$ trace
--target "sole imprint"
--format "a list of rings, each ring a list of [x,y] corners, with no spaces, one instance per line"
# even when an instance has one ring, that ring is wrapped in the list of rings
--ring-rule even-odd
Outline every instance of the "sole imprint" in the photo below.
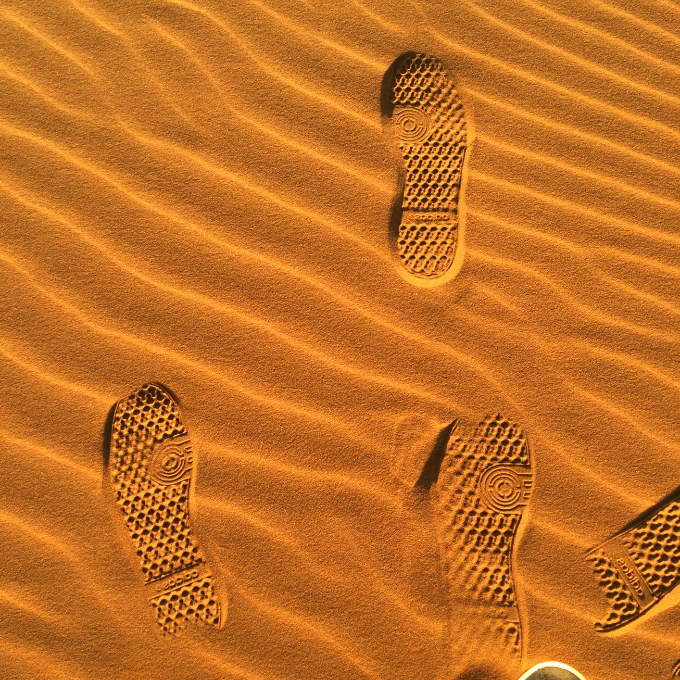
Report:
[[[504,651],[511,659],[520,660],[522,653],[522,642],[520,614],[516,599],[512,570],[514,539],[534,484],[528,444],[523,431],[515,424],[497,415],[487,417],[475,427],[456,427],[450,437],[433,492],[433,499],[444,572],[449,586],[452,603],[463,600],[477,607],[480,616],[488,625],[486,645],[491,644],[495,651]]]
[[[432,56],[410,53],[398,58],[386,75],[383,101],[402,159],[403,190],[400,203],[396,206],[393,221],[396,231],[396,249],[401,265],[412,282],[421,285],[436,285],[454,277],[462,266],[464,221],[461,207],[461,196],[464,184],[469,136],[462,105],[452,81],[440,62]],[[385,101],[389,92],[389,104]]]
[[[594,572],[609,602],[609,608],[603,620],[595,624],[596,629],[602,632],[616,629],[637,619],[657,603],[680,582],[680,500],[676,499],[664,504],[652,514],[647,513],[628,528],[608,540],[588,553],[588,558],[593,565]]]
[[[204,623],[219,627],[222,623],[222,608],[214,587],[212,573],[192,531],[189,515],[189,499],[195,461],[189,436],[182,422],[178,405],[170,394],[158,384],[148,384],[116,404],[111,430],[109,468],[117,505],[122,514],[140,564],[151,605],[163,635],[173,635],[188,623]]]

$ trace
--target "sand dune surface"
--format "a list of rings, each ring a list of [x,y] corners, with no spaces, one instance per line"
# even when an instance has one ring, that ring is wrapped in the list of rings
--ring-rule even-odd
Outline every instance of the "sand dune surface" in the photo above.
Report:
[[[392,679],[487,678],[513,680],[536,663],[554,659],[574,666],[589,680],[664,680],[680,656],[680,587],[634,623],[606,634],[595,630],[608,604],[585,554],[680,487],[678,314],[680,186],[680,6],[671,0],[484,0],[446,1],[164,0],[7,0],[0,9],[0,442],[3,463],[0,478],[0,676],[8,678]],[[106,470],[107,419],[115,403],[151,381],[166,386],[175,394],[196,456],[190,522],[229,610],[221,626],[189,626],[177,636],[160,636]],[[522,658],[506,664],[501,649],[484,643],[484,618],[471,614],[464,583],[454,598],[442,561],[431,493],[419,479],[441,431],[459,417],[472,423],[497,412],[520,426],[530,446],[533,487],[514,545],[512,570],[523,635]],[[464,260],[456,278],[426,289],[403,277],[388,229],[398,184],[398,150],[380,112],[382,76],[401,53],[435,54],[455,81],[475,143],[468,148]]]

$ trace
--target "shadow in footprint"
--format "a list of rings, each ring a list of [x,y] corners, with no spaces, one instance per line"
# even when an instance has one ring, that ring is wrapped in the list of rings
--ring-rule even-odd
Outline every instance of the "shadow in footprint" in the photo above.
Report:
[[[394,110],[394,105],[392,101],[392,92],[396,78],[397,70],[405,60],[416,58],[416,52],[408,52],[399,56],[386,71],[382,80],[380,96],[380,109],[384,127],[388,126]],[[395,251],[402,217],[402,202],[405,185],[406,173],[402,163],[398,163],[398,177],[397,186],[390,213],[389,232],[390,243]]]
[[[102,452],[103,468],[102,472],[104,480],[107,481],[107,472],[109,467],[110,449],[110,445],[113,421],[117,403],[114,403],[110,408],[107,414],[102,433]]]
[[[442,462],[447,450],[447,445],[452,432],[458,421],[456,419],[442,430],[439,434],[435,444],[424,466],[421,474],[414,487],[427,491],[437,482]]]

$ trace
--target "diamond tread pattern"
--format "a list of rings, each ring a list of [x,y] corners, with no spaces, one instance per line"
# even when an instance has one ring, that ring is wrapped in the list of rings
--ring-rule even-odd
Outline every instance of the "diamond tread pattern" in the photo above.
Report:
[[[150,600],[163,635],[173,635],[189,622],[204,623],[220,627],[222,618],[221,608],[205,558],[192,533],[189,517],[189,494],[193,468],[191,445],[177,405],[172,397],[159,385],[147,384],[117,404],[112,423],[110,447],[110,475],[117,502],[132,540],[146,584],[151,592]]]
[[[444,275],[453,264],[459,244],[459,202],[463,164],[467,146],[467,129],[462,104],[451,80],[444,68],[436,58],[422,54],[406,57],[397,69],[392,91],[392,122],[404,163],[406,173],[402,205],[402,218],[397,237],[397,250],[401,263],[410,274],[420,279],[435,279]]]
[[[486,503],[480,488],[485,472],[494,467],[503,466],[522,471],[529,480],[531,473],[529,450],[525,435],[519,427],[497,414],[486,418],[470,431],[454,431],[450,437],[435,488],[435,506],[444,572],[451,590],[451,600],[465,598],[488,609],[486,616],[499,641],[512,656],[520,657],[522,648],[520,616],[516,601],[512,572],[512,558],[514,538],[523,514],[523,505],[500,513]]]
[[[626,549],[630,558],[641,574],[653,596],[654,600],[651,606],[657,602],[680,582],[680,501],[673,500],[651,517],[618,536],[619,541]],[[633,595],[624,579],[603,547],[598,547],[589,554],[589,558],[593,565],[594,572],[609,602],[609,609],[603,621],[596,622],[595,627],[601,631],[616,629],[636,619],[643,613],[643,609]]]

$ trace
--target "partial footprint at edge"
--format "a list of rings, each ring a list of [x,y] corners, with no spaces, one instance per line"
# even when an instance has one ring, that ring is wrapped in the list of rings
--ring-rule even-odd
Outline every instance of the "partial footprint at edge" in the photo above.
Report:
[[[609,602],[609,608],[603,621],[596,622],[595,626],[598,631],[604,632],[616,629],[637,619],[657,603],[680,582],[680,499],[676,491],[671,500],[647,512],[628,527],[588,553],[588,558],[593,565],[594,573]]]
[[[453,278],[461,268],[463,259],[464,217],[462,197],[465,186],[467,162],[472,136],[469,132],[460,98],[448,73],[436,58],[424,54],[408,53],[398,58],[386,73],[382,93],[383,113],[396,138],[402,160],[402,189],[400,202],[395,206],[392,225],[396,235],[396,250],[401,264],[411,282],[423,286],[437,285]]]
[[[462,604],[460,617],[481,622],[484,630],[480,632],[480,649],[490,650],[514,664],[519,664],[522,657],[522,639],[520,613],[516,598],[513,571],[515,537],[533,488],[533,476],[527,439],[518,425],[497,415],[488,416],[475,426],[457,426],[451,434],[432,493],[443,568],[449,587],[452,606]],[[472,639],[457,639],[458,632],[452,627],[451,651],[464,643],[467,648],[475,644]]]
[[[182,421],[178,405],[164,388],[155,384],[146,384],[128,397],[120,400],[116,405],[111,426],[109,470],[117,504],[123,516],[141,567],[150,602],[163,635],[173,635],[190,622],[208,624],[220,628],[223,621],[223,608],[215,591],[212,572],[193,534],[189,518],[189,499],[194,469],[194,457],[190,440]]]
[[[673,665],[671,680],[673,680],[677,678],[680,678],[680,660]]]

